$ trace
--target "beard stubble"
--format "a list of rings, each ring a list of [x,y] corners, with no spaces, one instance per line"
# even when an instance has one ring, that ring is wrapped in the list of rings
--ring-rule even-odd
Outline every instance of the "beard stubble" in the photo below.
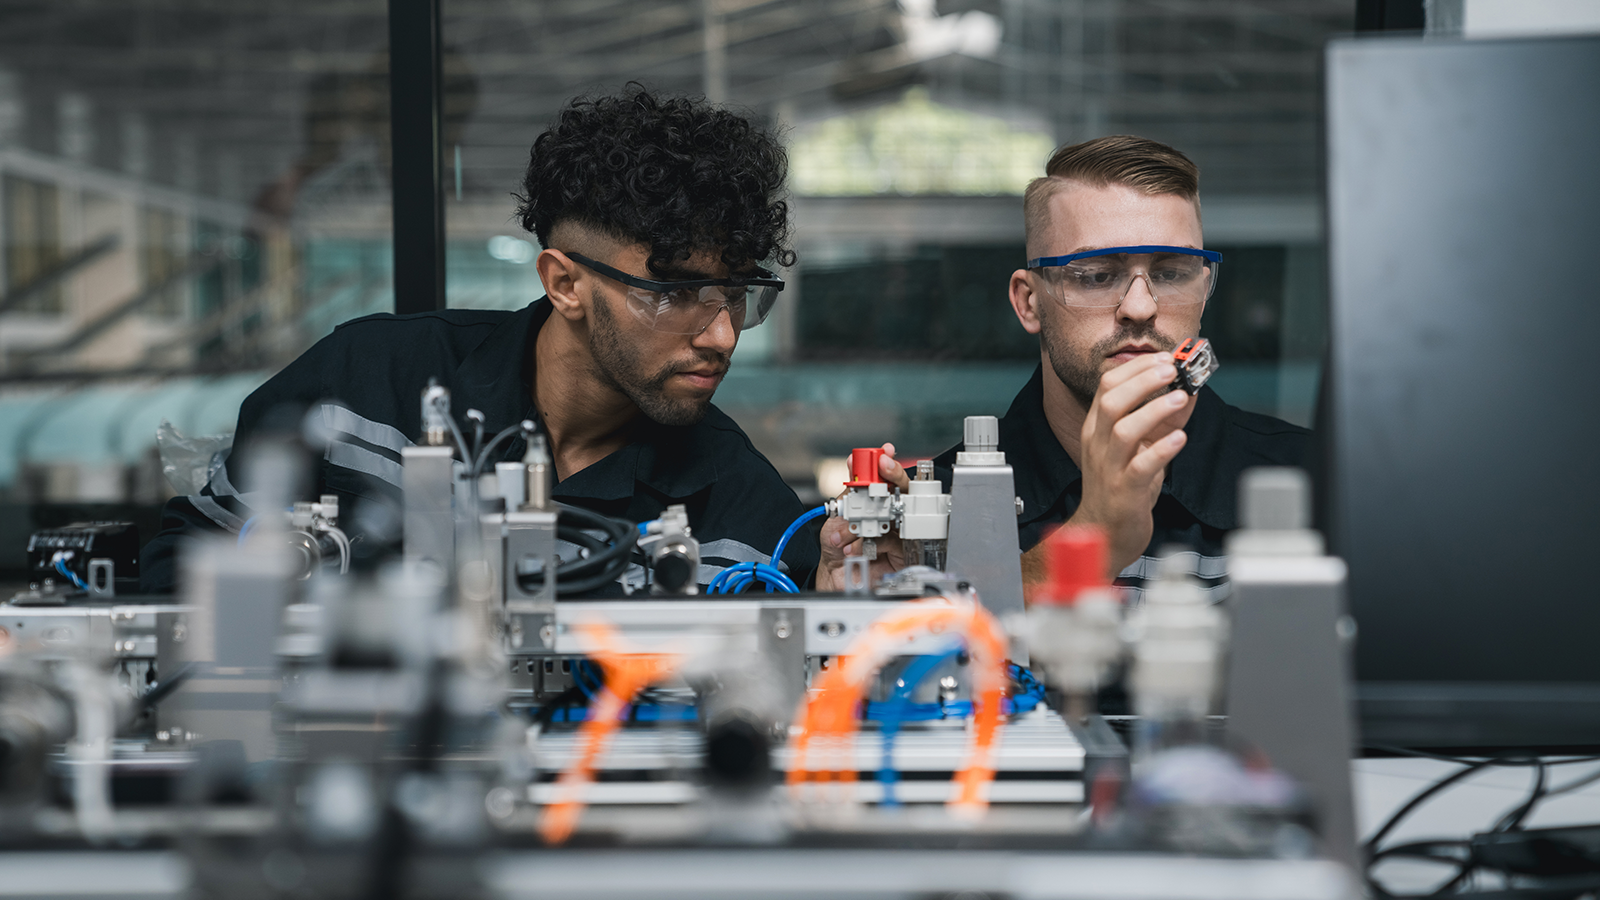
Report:
[[[597,290],[591,294],[590,349],[596,378],[629,398],[647,418],[662,425],[685,426],[699,423],[708,412],[711,396],[700,399],[674,399],[665,394],[665,385],[675,374],[707,363],[726,366],[727,358],[713,351],[698,350],[694,362],[669,364],[653,374],[645,369],[646,361],[640,359],[638,350],[628,342],[604,297]]]

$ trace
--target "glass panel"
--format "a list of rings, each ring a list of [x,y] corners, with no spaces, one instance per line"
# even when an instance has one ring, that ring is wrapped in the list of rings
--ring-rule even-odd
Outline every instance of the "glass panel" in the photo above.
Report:
[[[49,276],[62,263],[59,194],[54,184],[8,175],[3,182],[6,232],[6,285],[9,299],[15,297],[8,311],[54,315],[62,314],[60,289]]]
[[[156,426],[167,418],[185,435],[231,432],[240,402],[254,387],[345,318],[391,309],[386,2],[382,0],[268,0],[247,4],[176,4],[154,0],[102,0],[96,3],[9,3],[0,12],[0,374],[0,592],[20,574],[29,531],[82,519],[133,520],[150,537],[161,501],[172,494],[155,448]]]
[[[1328,35],[1351,29],[1354,9],[1347,0],[1316,0],[1291,6],[1067,0],[1058,3],[846,0],[800,4],[635,0],[595,4],[529,4],[508,0],[445,0],[445,38],[459,78],[476,80],[457,146],[450,146],[450,305],[506,307],[529,303],[543,292],[524,257],[538,248],[510,219],[530,144],[564,102],[582,92],[615,90],[628,81],[728,101],[789,132],[799,262],[769,322],[743,335],[733,368],[717,398],[798,488],[812,487],[818,458],[889,439],[908,455],[936,453],[956,440],[963,414],[1002,413],[1038,359],[1038,341],[1023,332],[1006,300],[1006,279],[1024,260],[1020,192],[1056,146],[1106,134],[1136,133],[1173,144],[1201,165],[1207,242],[1228,256],[1204,323],[1224,363],[1214,385],[1226,400],[1307,423],[1323,337],[1318,152],[1320,46]]]

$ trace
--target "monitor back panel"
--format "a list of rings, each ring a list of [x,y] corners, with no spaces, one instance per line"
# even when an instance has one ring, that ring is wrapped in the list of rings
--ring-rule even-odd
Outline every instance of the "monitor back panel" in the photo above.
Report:
[[[1549,711],[1519,716],[1514,709],[1558,686],[1600,713],[1600,36],[1495,41],[1343,40],[1329,45],[1327,74],[1331,355],[1321,424],[1329,456],[1328,520],[1333,548],[1350,562],[1350,602],[1360,628],[1356,653],[1368,740],[1383,738],[1383,697],[1411,724],[1435,716],[1419,733],[1453,736],[1439,743],[1520,743],[1523,730],[1551,718]],[[1600,744],[1600,715],[1584,726]]]

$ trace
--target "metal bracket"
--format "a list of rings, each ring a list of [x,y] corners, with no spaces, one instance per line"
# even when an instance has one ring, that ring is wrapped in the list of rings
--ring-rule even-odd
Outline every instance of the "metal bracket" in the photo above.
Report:
[[[805,696],[806,614],[804,607],[783,608],[777,607],[763,607],[759,613],[758,638],[760,650],[779,679],[785,710],[793,710]]]
[[[548,655],[554,653],[556,634],[555,611],[546,609],[532,610],[512,609],[507,611],[506,652],[513,656]]]
[[[559,565],[556,544],[557,513],[553,510],[508,512],[505,517],[503,564],[504,595],[508,603],[517,600],[531,600],[553,603],[557,597],[556,569]],[[542,573],[542,581],[536,591],[523,590],[518,575]]]
[[[870,593],[870,560],[864,556],[846,556],[844,568],[844,593],[852,595],[861,595]]]
[[[88,593],[91,597],[100,598],[109,598],[115,596],[114,567],[114,561],[110,559],[90,559],[87,568],[87,577]]]

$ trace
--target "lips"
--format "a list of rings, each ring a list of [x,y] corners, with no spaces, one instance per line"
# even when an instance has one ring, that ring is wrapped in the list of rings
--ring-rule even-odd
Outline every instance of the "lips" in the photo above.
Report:
[[[719,384],[721,379],[726,373],[727,369],[719,367],[708,367],[683,371],[676,373],[691,385],[701,389],[713,389]]]
[[[1108,356],[1120,363],[1129,361],[1139,355],[1158,352],[1159,348],[1147,343],[1125,344]]]

